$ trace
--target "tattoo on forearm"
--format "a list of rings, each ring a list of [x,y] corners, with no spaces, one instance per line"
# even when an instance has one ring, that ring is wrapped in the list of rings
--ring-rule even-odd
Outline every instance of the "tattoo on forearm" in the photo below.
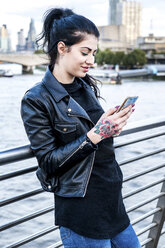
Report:
[[[105,119],[100,120],[98,123],[97,123],[95,127],[96,129],[97,130],[93,131],[101,136],[101,139],[107,138],[112,136],[118,133],[119,129],[118,131],[118,125],[113,123],[112,121]]]

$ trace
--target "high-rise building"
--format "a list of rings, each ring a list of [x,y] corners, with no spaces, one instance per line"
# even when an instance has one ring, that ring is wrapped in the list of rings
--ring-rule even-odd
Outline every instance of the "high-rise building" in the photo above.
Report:
[[[0,52],[9,52],[11,48],[10,45],[10,40],[9,33],[7,27],[7,26],[5,23],[0,29]]]
[[[22,29],[17,33],[18,37],[17,51],[21,51],[25,50],[25,43],[24,30]]]
[[[131,46],[136,46],[137,42],[137,38],[140,36],[141,30],[141,5],[139,2],[129,1],[125,1],[117,4],[117,25],[125,25],[126,29],[126,36],[127,42],[129,42]]]
[[[29,26],[28,36],[25,38],[24,34],[24,30],[22,29],[17,33],[18,37],[18,43],[16,47],[17,47],[16,51],[33,51],[35,50],[35,46],[36,32],[34,24],[34,20],[32,18]]]
[[[116,22],[117,24],[116,20],[117,12],[117,4],[123,0],[109,0],[109,25],[117,25]]]
[[[137,38],[138,37],[140,36],[141,28],[141,5],[140,3],[135,1],[117,0],[109,0],[109,4],[110,8],[109,13],[109,24],[112,25],[124,25],[126,29],[126,40],[132,47],[136,46]]]
[[[28,36],[26,40],[26,49],[29,50],[35,50],[35,46],[36,32],[34,24],[34,20],[32,18],[30,24],[29,29]]]

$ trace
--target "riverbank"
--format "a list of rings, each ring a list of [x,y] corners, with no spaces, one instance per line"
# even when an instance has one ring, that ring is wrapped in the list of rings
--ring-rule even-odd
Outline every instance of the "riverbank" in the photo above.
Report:
[[[44,75],[44,71],[35,70],[34,75],[16,75],[12,78],[0,78],[0,116],[1,120],[0,125],[0,137],[1,141],[0,146],[0,151],[29,144],[20,115],[20,108],[21,100],[25,92],[35,84],[41,81]],[[99,84],[101,95],[105,100],[101,99],[99,100],[104,110],[108,110],[110,108],[121,104],[125,97],[134,95],[138,95],[139,97],[135,107],[135,111],[130,118],[129,123],[150,118],[151,122],[161,115],[165,115],[164,103],[165,81],[154,81],[150,79],[141,80],[137,79],[124,79],[122,85]],[[34,196],[29,199],[22,200],[18,203],[14,203],[1,210],[1,225],[11,221],[17,219],[21,216],[26,216],[33,211],[34,212],[38,210],[38,208],[45,208],[52,205],[54,201],[53,195],[43,193],[42,195]],[[47,227],[54,224],[54,215],[52,211],[46,215],[24,224],[20,224],[17,228],[13,228],[1,233],[1,243],[0,247],[4,247],[31,234]],[[9,179],[1,185],[1,200],[25,193],[26,190],[29,191],[40,187],[34,172],[33,173]],[[127,147],[123,147],[121,151],[116,150],[116,156],[118,161],[125,160],[143,153],[147,153],[149,149],[158,149],[162,146],[164,146],[164,139],[161,140],[156,138],[152,140],[154,142],[147,141],[141,144],[133,145]],[[129,172],[133,174],[145,169],[150,165],[154,166],[160,162],[158,155],[154,155],[152,161],[148,158],[140,162],[138,161],[121,169],[126,177]],[[36,159],[30,159],[28,160],[6,165],[0,167],[1,174],[5,174],[16,170],[20,170],[37,165]],[[32,247],[39,248],[45,248],[45,241],[48,247],[50,244],[58,240],[58,236],[53,233],[48,235],[47,239],[42,237],[39,243],[34,241]],[[154,181],[158,176],[162,176],[164,172],[159,172],[146,179],[146,182],[142,177],[142,180],[137,182],[133,181],[131,184],[126,186],[126,190],[135,190],[136,186],[141,186],[145,183]],[[126,203],[128,208],[132,203],[129,199]],[[139,212],[144,214],[145,213],[141,210],[134,215],[135,218]],[[146,197],[152,197],[153,193],[151,191],[151,195],[147,195]],[[122,136],[118,141],[123,141]],[[142,199],[138,196],[138,202]],[[158,246],[158,248],[163,248],[163,246]],[[151,204],[149,204],[149,209],[151,208]],[[141,225],[141,229],[145,227]],[[137,202],[137,197],[134,201]],[[163,154],[161,158],[164,159]]]

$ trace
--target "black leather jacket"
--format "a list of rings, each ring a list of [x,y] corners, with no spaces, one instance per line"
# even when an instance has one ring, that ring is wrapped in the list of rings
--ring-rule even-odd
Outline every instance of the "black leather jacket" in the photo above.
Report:
[[[26,131],[31,144],[31,147],[38,161],[39,166],[47,175],[51,175],[58,180],[56,191],[57,195],[65,197],[84,197],[86,192],[90,176],[92,171],[97,145],[94,145],[86,136],[86,134],[94,125],[85,110],[71,97],[69,95],[62,85],[57,81],[48,69],[42,82],[39,83],[26,92],[22,100],[21,113],[25,128]],[[98,102],[93,91],[90,86],[83,81],[84,87],[86,87],[86,93],[88,98]]]

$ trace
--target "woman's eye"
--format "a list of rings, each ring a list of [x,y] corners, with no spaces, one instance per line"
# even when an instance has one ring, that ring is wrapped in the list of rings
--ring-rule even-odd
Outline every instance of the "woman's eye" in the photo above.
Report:
[[[84,52],[82,52],[82,55],[87,56],[88,54]]]

